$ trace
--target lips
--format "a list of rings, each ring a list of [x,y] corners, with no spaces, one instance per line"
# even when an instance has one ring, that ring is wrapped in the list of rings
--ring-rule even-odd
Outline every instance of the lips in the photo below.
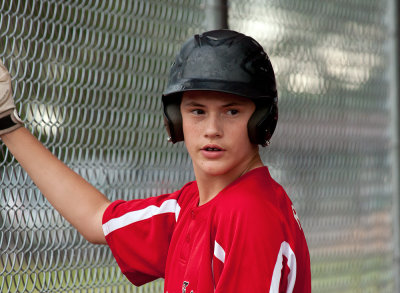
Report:
[[[201,150],[205,151],[209,151],[213,152],[218,151],[223,151],[225,150],[221,147],[217,145],[208,145],[204,146]]]
[[[225,152],[225,149],[217,145],[212,144],[206,145],[200,149],[201,153],[205,159],[210,160],[214,160],[219,159],[223,157]]]

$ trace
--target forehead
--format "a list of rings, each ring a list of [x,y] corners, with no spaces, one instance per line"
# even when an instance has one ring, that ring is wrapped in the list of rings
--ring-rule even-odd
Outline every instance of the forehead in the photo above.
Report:
[[[228,93],[213,91],[209,91],[205,90],[201,91],[197,90],[189,91],[183,93],[182,100],[183,105],[190,103],[197,103],[206,105],[211,104],[231,104],[250,105],[255,104],[248,98],[243,97],[238,95]]]

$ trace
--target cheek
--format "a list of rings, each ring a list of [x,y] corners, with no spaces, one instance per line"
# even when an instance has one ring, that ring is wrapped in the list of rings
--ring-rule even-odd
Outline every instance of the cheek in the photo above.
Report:
[[[230,133],[225,133],[230,139],[232,142],[232,146],[240,153],[246,153],[251,152],[255,149],[257,149],[258,151],[257,145],[252,144],[249,137],[248,132],[247,123],[242,123],[238,124],[233,125],[235,126],[230,127]]]
[[[184,141],[187,148],[190,153],[191,147],[193,145],[195,145],[196,139],[197,138],[200,136],[198,128],[199,127],[192,123],[191,123],[184,119],[183,119],[182,123],[182,127],[184,136]]]
[[[187,122],[187,119],[183,119],[182,123],[182,127],[183,131],[185,137],[191,137],[189,136],[193,135],[193,131],[195,131],[195,130],[194,126]]]
[[[228,132],[230,136],[236,138],[236,139],[239,138],[241,142],[244,142],[249,141],[248,136],[247,122],[241,122],[237,123],[228,123],[226,128],[226,132],[224,133],[228,134]]]

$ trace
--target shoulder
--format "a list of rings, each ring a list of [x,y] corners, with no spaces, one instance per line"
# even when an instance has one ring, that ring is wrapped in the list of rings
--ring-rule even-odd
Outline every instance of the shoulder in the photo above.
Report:
[[[272,178],[269,174],[268,169],[265,167],[251,171],[236,182],[224,190],[221,198],[220,205],[234,209],[238,212],[263,211],[266,209],[272,209],[272,212],[282,210],[280,209],[286,210],[286,208],[291,206],[291,202],[284,189],[275,181]]]
[[[189,205],[193,205],[197,203],[198,201],[198,189],[197,184],[194,180],[190,182],[186,183],[181,189],[176,191],[172,194],[174,198],[176,198],[179,205],[183,208]]]
[[[231,185],[225,190],[220,199],[216,208],[215,217],[219,224],[228,222],[231,225],[235,225],[235,229],[242,227],[249,230],[249,226],[256,227],[262,226],[264,232],[279,230],[285,233],[294,229],[299,229],[292,203],[282,186],[272,179],[266,167],[254,170],[255,172],[250,173],[235,184]]]

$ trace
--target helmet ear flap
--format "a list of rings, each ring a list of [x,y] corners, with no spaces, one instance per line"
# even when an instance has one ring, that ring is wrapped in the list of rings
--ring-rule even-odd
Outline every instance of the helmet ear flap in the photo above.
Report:
[[[184,139],[182,124],[182,116],[180,110],[181,94],[178,98],[176,94],[174,97],[168,96],[163,96],[162,100],[164,105],[164,125],[167,131],[169,136],[169,140],[173,143],[185,140]]]
[[[256,102],[256,109],[250,118],[247,125],[249,138],[251,143],[256,144],[260,144],[263,146],[267,146],[269,143],[269,141],[273,134],[277,124],[278,118],[278,111],[277,102],[275,101],[272,103],[264,103]]]

